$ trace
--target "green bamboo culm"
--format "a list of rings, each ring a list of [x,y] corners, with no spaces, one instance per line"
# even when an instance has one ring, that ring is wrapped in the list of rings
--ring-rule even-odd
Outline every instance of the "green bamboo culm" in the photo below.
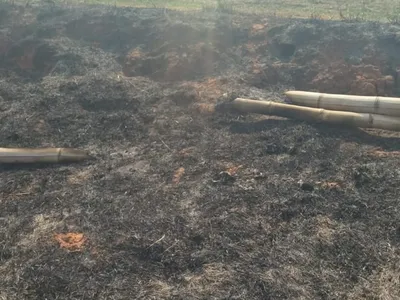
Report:
[[[322,122],[364,128],[369,128],[382,129],[396,131],[400,131],[400,118],[375,114],[327,110],[319,108],[314,108],[268,101],[254,100],[241,98],[237,98],[230,103],[230,104],[234,110],[244,113],[254,113],[284,117],[313,122]]]
[[[356,112],[363,113],[368,113],[400,117],[400,98],[391,97],[369,96],[348,95],[340,94],[332,94],[301,91],[288,91],[284,94],[290,99],[293,104],[298,105],[331,110]]]

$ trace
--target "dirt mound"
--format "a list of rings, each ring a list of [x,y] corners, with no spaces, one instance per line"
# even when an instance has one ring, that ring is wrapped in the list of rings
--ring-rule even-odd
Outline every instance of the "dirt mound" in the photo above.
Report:
[[[316,125],[279,118],[217,113],[212,104],[238,97],[283,101],[283,91],[293,88],[340,93],[399,95],[399,27],[389,25],[276,19],[211,13],[182,13],[165,10],[45,4],[21,6],[2,3],[0,9],[0,137],[5,147],[75,147],[89,150],[96,159],[80,164],[53,166],[0,166],[0,299],[322,299],[398,298],[399,223],[397,186],[399,181],[399,133]]]
[[[398,68],[400,61],[398,56],[394,54],[400,47],[397,36],[400,31],[400,27],[394,26],[371,24],[348,24],[340,22],[305,21],[292,21],[291,23],[272,27],[267,24],[259,24],[253,27],[253,36],[250,43],[255,58],[251,67],[253,75],[249,80],[258,86],[273,85],[279,82],[291,85],[298,89],[313,90],[320,92],[365,95],[377,95],[386,96],[399,95]]]
[[[191,80],[204,76],[211,75],[218,69],[218,64],[219,56],[217,51],[211,46],[203,43],[187,47],[186,49],[177,49],[165,51],[165,46],[152,53],[145,55],[140,52],[140,50],[136,49],[129,53],[124,64],[123,72],[125,76],[146,76],[158,80],[170,81]]]

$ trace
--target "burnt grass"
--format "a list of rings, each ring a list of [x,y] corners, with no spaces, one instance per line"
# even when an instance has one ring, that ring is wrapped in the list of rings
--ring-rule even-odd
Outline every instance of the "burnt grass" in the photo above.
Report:
[[[400,254],[399,133],[378,130],[365,130],[285,119],[207,110],[211,105],[236,97],[285,101],[282,93],[290,88],[326,91],[338,84],[337,77],[328,77],[338,60],[345,61],[346,70],[362,70],[340,86],[340,92],[348,92],[364,78],[382,95],[399,95],[397,69],[400,62],[400,27],[386,24],[333,22],[317,20],[288,20],[211,12],[182,13],[158,9],[64,6],[50,4],[21,6],[2,3],[0,7],[0,135],[2,147],[73,147],[88,150],[94,158],[82,163],[55,165],[0,166],[0,299],[22,299],[400,299]],[[83,233],[87,240],[77,251],[69,251],[55,239],[55,233]],[[372,68],[378,76],[392,76],[383,87],[373,81],[381,79],[365,73]],[[322,87],[320,73],[326,69],[328,78]],[[347,86],[354,79],[355,85]]]

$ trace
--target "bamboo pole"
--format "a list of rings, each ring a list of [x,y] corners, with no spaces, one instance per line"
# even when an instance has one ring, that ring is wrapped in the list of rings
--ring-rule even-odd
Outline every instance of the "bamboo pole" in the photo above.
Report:
[[[240,112],[249,113],[254,113],[279,116],[281,117],[292,118],[305,121],[321,122],[366,128],[385,129],[387,130],[400,131],[400,118],[393,117],[374,114],[327,110],[319,108],[313,108],[288,104],[279,103],[270,101],[264,101],[239,98],[237,98],[231,102],[232,108]]]
[[[393,116],[400,117],[400,98],[389,97],[369,96],[348,95],[319,93],[302,91],[288,91],[284,94],[291,100],[293,104],[304,106],[327,109],[329,110],[346,111],[364,113],[370,113]]]
[[[88,153],[84,151],[76,149],[68,148],[41,148],[37,149],[27,148],[0,148],[0,163],[56,163],[73,162],[77,162],[82,161],[90,157]]]

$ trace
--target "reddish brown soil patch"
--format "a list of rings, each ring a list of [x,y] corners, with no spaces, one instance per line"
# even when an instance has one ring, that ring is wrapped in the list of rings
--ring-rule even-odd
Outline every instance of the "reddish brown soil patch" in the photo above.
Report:
[[[72,252],[78,251],[82,251],[83,246],[87,239],[86,238],[82,233],[67,233],[65,234],[56,234],[55,237],[56,241],[59,243],[60,247],[69,251],[74,251]]]
[[[313,90],[321,92],[346,94],[392,96],[399,95],[398,74],[397,70],[398,58],[393,58],[389,37],[385,40],[388,44],[378,41],[374,44],[368,37],[356,36],[347,39],[342,37],[341,39],[329,38],[329,32],[323,33],[325,29],[322,21],[319,28],[312,26],[305,28],[296,27],[296,23],[287,27],[278,26],[270,28],[260,24],[253,24],[251,31],[250,40],[245,49],[252,57],[249,79],[250,83],[258,87],[275,85],[279,82],[291,85],[298,89]]]
[[[144,54],[140,49],[135,49],[128,53],[124,61],[123,70],[125,76],[148,76],[157,80],[168,81],[175,81],[191,79],[194,77],[205,76],[210,75],[214,73],[215,64],[218,59],[218,52],[211,46],[204,43],[200,43],[188,46],[186,49],[177,49],[169,50],[165,53],[154,53]]]
[[[230,91],[230,88],[227,80],[222,78],[207,78],[203,81],[188,83],[186,83],[182,86],[192,87],[196,93],[198,98],[200,102],[215,103],[219,99],[226,93]]]
[[[311,88],[316,89],[322,92],[331,93],[363,95],[369,95],[373,96],[377,95],[382,96],[392,96],[394,92],[394,81],[393,76],[389,75],[384,76],[378,68],[377,66],[370,65],[353,66],[342,62],[331,63],[330,67],[318,73],[312,80],[310,84]]]

